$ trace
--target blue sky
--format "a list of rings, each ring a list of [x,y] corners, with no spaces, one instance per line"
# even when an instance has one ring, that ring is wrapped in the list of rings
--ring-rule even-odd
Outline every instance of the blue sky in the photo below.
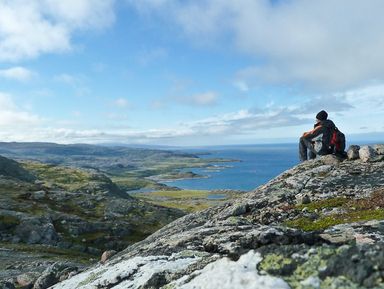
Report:
[[[319,110],[326,109],[331,117],[346,135],[384,133],[384,20],[381,14],[384,8],[384,2],[380,0],[323,0],[249,0],[229,1],[209,0],[65,0],[0,0],[0,140],[5,141],[51,141],[63,143],[99,143],[103,142],[175,145],[205,145],[292,141],[313,126],[314,117]]]

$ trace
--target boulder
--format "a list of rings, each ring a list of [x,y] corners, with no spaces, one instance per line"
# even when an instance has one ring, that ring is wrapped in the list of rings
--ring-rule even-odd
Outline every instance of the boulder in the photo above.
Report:
[[[376,150],[375,150],[370,146],[364,146],[360,148],[359,152],[359,156],[362,161],[366,162],[373,161],[376,159],[377,155]]]
[[[29,272],[20,275],[16,277],[16,280],[19,285],[23,287],[32,287],[33,285],[39,277],[39,273],[33,272]]]
[[[44,289],[48,288],[53,285],[57,283],[59,280],[55,275],[55,274],[51,272],[49,273],[44,273],[38,278],[33,287],[33,289]]]
[[[39,218],[26,218],[22,220],[20,224],[16,227],[15,231],[15,235],[20,238],[24,242],[30,244],[39,244],[54,245],[58,242],[59,237],[50,219],[46,217]]]
[[[384,144],[377,144],[373,146],[373,148],[376,152],[378,155],[384,155]]]
[[[41,275],[36,281],[34,285],[33,289],[44,289],[48,288],[53,285],[68,278],[69,276],[73,276],[74,274],[75,273],[72,273],[77,271],[77,267],[73,267],[72,265],[65,263],[58,262],[53,264],[46,268],[44,272]]]
[[[339,165],[341,161],[340,160],[338,157],[332,154],[327,154],[329,155],[326,155],[322,157],[321,158],[322,162],[326,165],[330,165],[335,166]]]
[[[114,250],[107,250],[109,251],[105,251],[102,255],[101,258],[100,262],[101,260],[101,263],[104,263],[114,255],[118,252]]]
[[[360,146],[356,145],[352,145],[348,148],[347,153],[347,155],[349,160],[354,160],[359,158],[359,154]]]

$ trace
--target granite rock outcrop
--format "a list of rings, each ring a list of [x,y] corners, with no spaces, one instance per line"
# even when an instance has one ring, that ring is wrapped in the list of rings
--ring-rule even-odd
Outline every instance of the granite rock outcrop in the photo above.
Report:
[[[236,200],[223,205],[185,216],[164,227],[144,240],[129,247],[112,258],[52,287],[56,289],[89,288],[261,288],[298,288],[302,289],[323,288],[384,288],[384,166],[382,144],[362,151],[375,152],[371,156],[343,161],[331,155],[304,162],[283,173],[266,184]]]

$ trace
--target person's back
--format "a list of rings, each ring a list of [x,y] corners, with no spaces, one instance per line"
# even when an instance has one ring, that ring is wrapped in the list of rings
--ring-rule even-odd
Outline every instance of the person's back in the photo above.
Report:
[[[300,139],[299,148],[300,160],[304,161],[308,159],[308,149],[309,151],[309,158],[312,159],[316,157],[316,155],[325,155],[333,152],[330,149],[331,138],[332,134],[335,129],[335,125],[332,121],[327,119],[329,115],[323,110],[316,115],[316,123],[313,130],[305,133],[303,135]]]

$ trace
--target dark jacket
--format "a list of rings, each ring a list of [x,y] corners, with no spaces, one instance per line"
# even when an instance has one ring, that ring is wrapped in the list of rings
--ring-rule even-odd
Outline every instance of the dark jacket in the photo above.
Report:
[[[330,120],[325,120],[319,122],[315,124],[314,129],[310,131],[303,134],[303,137],[308,140],[312,142],[315,150],[317,154],[321,155],[328,154],[330,149],[330,143],[332,134],[335,128],[335,124]]]

